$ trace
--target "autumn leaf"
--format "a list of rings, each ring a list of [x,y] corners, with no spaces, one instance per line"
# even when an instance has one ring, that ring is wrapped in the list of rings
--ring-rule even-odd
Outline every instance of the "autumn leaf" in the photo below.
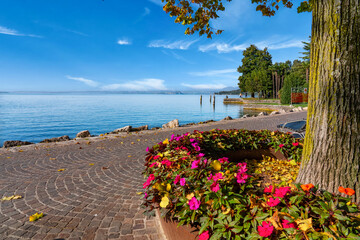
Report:
[[[35,214],[29,217],[29,221],[31,222],[36,221],[41,218],[43,217],[43,213],[38,214],[40,213],[35,213]]]
[[[90,166],[93,166],[95,164],[93,163],[89,163]]]
[[[20,195],[13,195],[8,197],[4,197],[0,200],[4,201],[8,201],[17,199],[21,199],[23,197]]]
[[[312,218],[308,218],[310,219],[300,220],[295,220],[296,224],[297,222],[298,227],[301,231],[305,232],[312,228],[313,227],[312,224]]]
[[[62,172],[66,170],[63,168],[61,169],[56,170],[59,172]]]
[[[283,230],[282,225],[280,221],[280,220],[279,216],[278,211],[276,211],[271,218],[268,218],[265,220],[271,222],[273,226],[274,226],[276,230]]]

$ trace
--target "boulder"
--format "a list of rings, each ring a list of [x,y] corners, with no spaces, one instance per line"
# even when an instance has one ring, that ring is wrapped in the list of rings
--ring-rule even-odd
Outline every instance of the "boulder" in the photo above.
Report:
[[[68,141],[70,140],[69,136],[65,135],[64,136],[48,139],[46,139],[40,142],[41,143],[46,143],[57,142]]]
[[[229,116],[228,116],[223,119],[224,120],[233,120],[233,118]]]
[[[33,144],[35,144],[30,142],[24,141],[15,140],[13,141],[5,141],[3,144],[3,148],[7,148],[11,147],[20,146]]]
[[[265,112],[261,112],[257,115],[260,116],[265,116],[269,114]]]
[[[179,127],[179,123],[178,119],[175,119],[163,125],[162,126],[163,129],[171,128],[175,128]]]
[[[243,118],[247,118],[251,116],[248,114],[246,114],[241,117]]]
[[[145,126],[141,126],[136,128],[132,128],[131,131],[139,131],[148,130],[148,125],[143,125]]]
[[[155,128],[151,128],[151,130],[158,130],[162,128],[159,127],[153,127]]]
[[[279,112],[279,114],[282,114],[287,112],[283,109],[280,109]]]
[[[87,130],[83,131],[82,131],[78,133],[77,132],[76,138],[86,138],[91,136],[90,132]]]
[[[132,130],[132,126],[124,126],[126,127],[119,128],[117,129],[110,133],[118,134],[116,133],[125,132],[130,132]]]
[[[186,127],[196,125],[196,123],[188,123],[181,126],[182,127]]]
[[[306,111],[308,110],[308,107],[304,107],[303,110]]]
[[[272,115],[280,114],[280,112],[278,111],[274,111],[269,114]]]

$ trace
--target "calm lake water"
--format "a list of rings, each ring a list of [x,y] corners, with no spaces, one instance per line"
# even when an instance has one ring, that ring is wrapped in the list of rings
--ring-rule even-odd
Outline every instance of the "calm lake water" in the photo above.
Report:
[[[109,132],[118,128],[129,125],[136,127],[148,124],[150,128],[158,127],[174,119],[179,119],[180,125],[209,120],[220,120],[227,116],[239,118],[246,114],[253,114],[258,113],[250,110],[245,111],[241,105],[223,105],[223,96],[216,96],[216,104],[215,109],[209,99],[209,95],[203,95],[203,104],[200,106],[199,95],[132,94],[0,94],[0,148],[5,140],[19,140],[35,142],[39,142],[43,139],[68,135],[73,139],[79,131],[88,130],[93,135]]]

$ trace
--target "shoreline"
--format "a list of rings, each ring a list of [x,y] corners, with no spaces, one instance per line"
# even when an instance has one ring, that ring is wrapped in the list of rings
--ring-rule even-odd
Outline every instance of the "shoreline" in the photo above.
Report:
[[[9,152],[7,151],[15,152],[19,150],[23,151],[29,149],[41,147],[46,148],[52,146],[65,146],[71,144],[95,142],[112,139],[125,138],[132,136],[139,136],[152,134],[156,134],[162,132],[182,131],[185,130],[191,131],[195,130],[199,128],[207,127],[221,124],[223,125],[227,125],[227,123],[236,123],[244,121],[250,121],[253,119],[265,118],[263,119],[269,118],[269,121],[272,116],[287,116],[296,113],[303,112],[307,112],[307,109],[302,109],[304,110],[292,111],[276,114],[260,115],[249,117],[243,116],[245,117],[229,120],[209,121],[204,123],[200,122],[193,125],[189,125],[181,126],[173,128],[166,128],[152,129],[133,132],[108,133],[82,138],[75,138],[65,141],[54,142],[34,143],[27,145],[15,146],[6,148],[1,146],[0,150],[0,154],[3,152]]]

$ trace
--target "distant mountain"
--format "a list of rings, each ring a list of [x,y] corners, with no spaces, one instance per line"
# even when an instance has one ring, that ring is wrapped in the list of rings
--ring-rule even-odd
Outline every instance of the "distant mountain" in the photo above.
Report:
[[[234,89],[230,90],[224,90],[216,93],[214,94],[221,95],[239,95],[241,91],[240,89]]]

